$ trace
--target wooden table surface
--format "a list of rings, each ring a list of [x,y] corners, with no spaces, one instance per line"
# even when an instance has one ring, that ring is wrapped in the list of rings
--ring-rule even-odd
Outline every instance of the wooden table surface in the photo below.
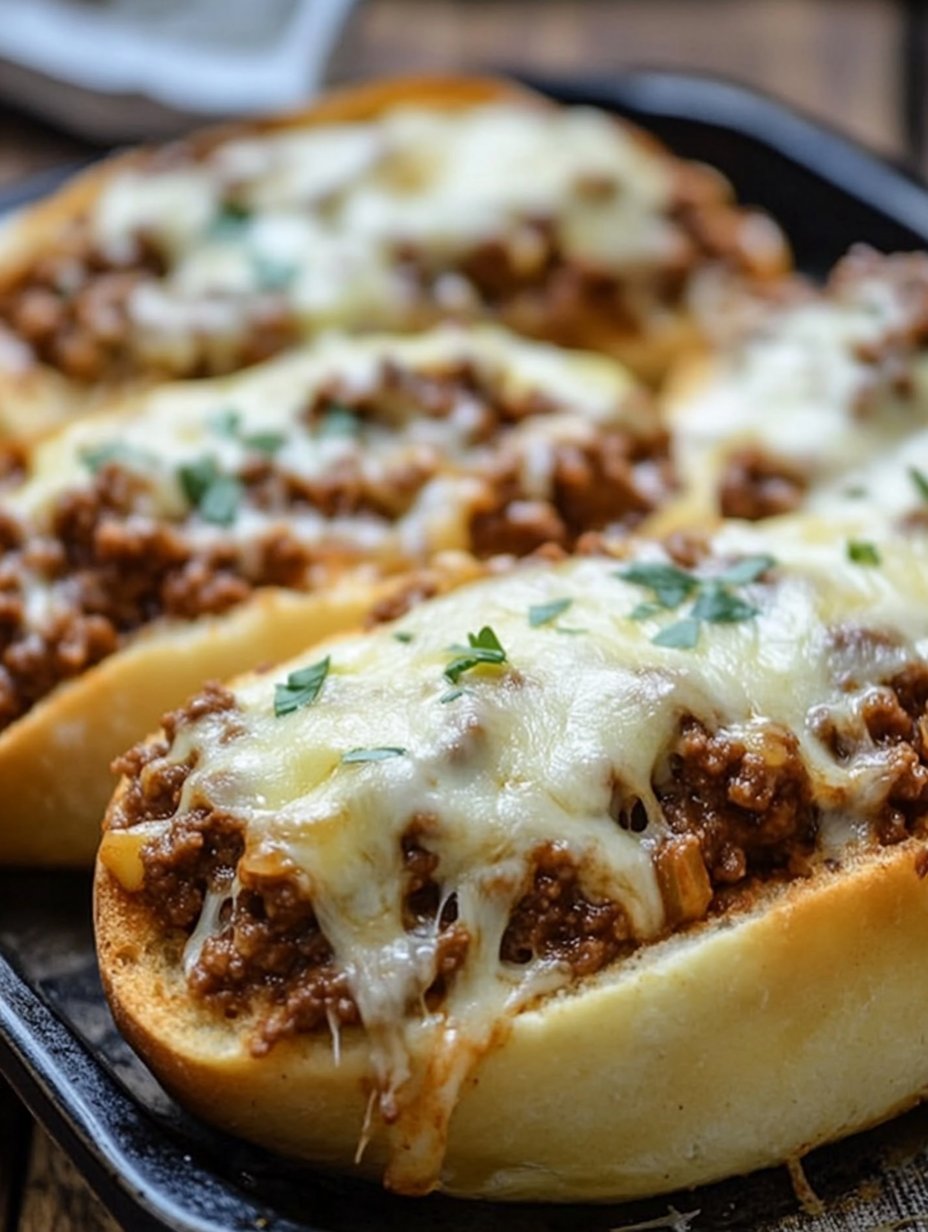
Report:
[[[625,67],[662,65],[719,72],[772,92],[884,152],[928,166],[927,150],[917,150],[920,127],[909,100],[908,125],[903,83],[906,58],[915,63],[928,49],[913,43],[903,0],[368,0],[355,11],[331,63],[330,79],[342,82],[384,73],[465,68],[510,67],[564,74],[605,73]],[[67,1160],[0,1084],[0,1228],[5,1232],[114,1232],[116,1227]],[[91,147],[25,117],[0,109],[0,185],[86,153]]]

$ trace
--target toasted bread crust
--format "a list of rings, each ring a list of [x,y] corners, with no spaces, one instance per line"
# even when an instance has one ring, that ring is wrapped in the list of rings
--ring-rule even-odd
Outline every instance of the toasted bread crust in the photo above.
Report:
[[[638,957],[516,1018],[508,1035],[480,1062],[464,1090],[452,1122],[441,1187],[460,1196],[559,1201],[628,1199],[691,1186],[783,1162],[831,1140],[879,1122],[920,1101],[928,1087],[928,1062],[921,992],[928,977],[928,884],[915,869],[924,842],[912,840],[767,897],[749,914],[708,924],[640,952]],[[328,1036],[283,1040],[261,1059],[248,1053],[247,1024],[213,1015],[190,997],[175,955],[153,928],[147,909],[98,865],[95,912],[101,972],[118,1024],[165,1086],[207,1121],[285,1153],[350,1170],[364,1118],[369,1074],[363,1033],[345,1032],[337,1067]],[[375,1136],[358,1171],[374,1175],[383,1169],[383,1148]]]
[[[161,624],[144,631],[122,650],[58,689],[0,735],[0,794],[4,800],[3,823],[0,827],[0,864],[89,867],[99,842],[99,824],[114,785],[107,768],[111,760],[157,725],[162,714],[212,678],[224,678],[250,664],[273,663],[341,629],[355,625],[396,585],[390,582],[373,585],[355,578],[326,590],[308,594],[272,589],[262,590],[226,615],[202,618],[188,624]]]

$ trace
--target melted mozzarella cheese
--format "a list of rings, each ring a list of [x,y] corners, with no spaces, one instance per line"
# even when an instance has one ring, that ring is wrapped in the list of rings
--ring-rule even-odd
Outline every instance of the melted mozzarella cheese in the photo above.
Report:
[[[928,528],[928,497],[923,480],[928,480],[928,426],[877,452],[863,463],[813,488],[806,503],[810,512],[833,521],[838,526],[855,525],[861,534],[880,539],[888,533]]]
[[[494,329],[463,330],[449,327],[416,337],[322,338],[316,344],[233,377],[163,386],[119,409],[80,419],[38,445],[31,456],[29,478],[5,498],[5,506],[35,532],[49,534],[55,505],[65,493],[88,488],[94,477],[88,460],[107,453],[146,483],[132,520],[142,531],[158,522],[182,523],[186,539],[198,548],[228,543],[238,548],[246,573],[249,557],[276,530],[338,558],[335,563],[360,559],[386,569],[470,545],[470,516],[487,500],[494,467],[509,460],[515,472],[528,471],[536,497],[552,494],[551,464],[557,445],[592,443],[600,428],[621,427],[649,439],[655,428],[624,371],[609,360],[522,341]],[[222,474],[235,477],[257,456],[253,439],[273,438],[273,467],[294,482],[321,482],[338,473],[354,474],[389,496],[406,474],[422,475],[421,485],[393,518],[367,511],[329,515],[300,502],[282,511],[260,507],[242,494],[230,525],[205,522],[189,505],[180,481],[181,468],[211,459]],[[387,363],[426,377],[473,364],[491,399],[536,401],[541,410],[483,440],[478,430],[481,405],[463,386],[448,414],[430,417],[411,392],[386,413],[353,420],[330,431],[307,424],[304,413],[320,393],[336,387],[345,399],[377,396]],[[27,578],[28,614],[36,627],[70,598],[54,581]]]
[[[443,471],[445,480],[490,460],[501,443],[472,441],[479,406],[465,389],[448,415],[430,417],[412,394],[388,415],[315,433],[302,419],[316,395],[335,387],[347,401],[376,395],[388,364],[428,378],[473,363],[490,394],[504,401],[543,397],[546,412],[526,415],[506,436],[506,446],[528,466],[560,441],[591,441],[597,428],[620,427],[649,438],[655,429],[647,406],[635,399],[632,381],[618,365],[600,357],[520,340],[498,329],[444,327],[416,337],[371,337],[357,340],[331,335],[306,348],[231,377],[163,386],[121,408],[84,418],[39,444],[31,457],[29,478],[6,497],[9,509],[40,523],[62,492],[89,486],[93,472],[86,459],[112,446],[115,460],[152,479],[152,516],[177,517],[185,508],[175,479],[179,467],[209,455],[224,473],[236,474],[254,453],[247,441],[264,435],[280,439],[272,458],[279,469],[305,479],[322,478],[347,460],[355,463],[369,479],[384,478],[403,466],[420,461]],[[537,486],[549,492],[543,473]]]
[[[858,281],[843,293],[770,314],[758,331],[716,358],[708,380],[680,394],[669,408],[675,462],[686,487],[702,506],[715,507],[718,481],[728,458],[744,449],[757,449],[770,458],[782,460],[808,480],[812,490],[841,484],[847,472],[867,464],[876,452],[889,448],[928,424],[928,357],[909,347],[891,356],[889,363],[904,364],[912,386],[904,395],[896,392],[881,365],[865,356],[906,330],[908,311],[903,294],[879,274]]]
[[[402,642],[391,626],[331,644],[330,670],[318,701],[283,717],[274,716],[274,685],[321,652],[236,685],[238,738],[223,741],[224,716],[210,715],[180,732],[171,755],[194,763],[183,790],[181,811],[207,804],[230,811],[247,825],[241,878],[268,861],[301,870],[321,927],[350,983],[365,1029],[392,1152],[388,1179],[405,1191],[429,1188],[439,1173],[447,1126],[462,1080],[523,1004],[570,982],[570,972],[556,962],[537,959],[523,968],[500,962],[500,943],[513,907],[530,883],[533,853],[544,843],[560,843],[571,853],[589,895],[621,904],[639,942],[658,938],[667,926],[653,856],[668,830],[652,785],[683,717],[693,715],[713,730],[723,726],[750,746],[772,722],[795,733],[823,818],[823,853],[857,838],[847,819],[864,814],[886,789],[887,753],[868,739],[858,710],[869,689],[914,659],[928,660],[928,545],[889,542],[880,569],[855,566],[825,527],[813,521],[785,521],[761,530],[733,525],[720,532],[701,571],[706,578],[744,555],[773,554],[776,566],[738,592],[758,610],[754,619],[703,626],[696,647],[688,650],[656,645],[653,638],[690,606],[632,620],[643,589],[620,577],[619,561],[578,557],[557,565],[527,566],[424,604],[401,619]],[[436,874],[444,900],[453,894],[471,945],[440,1009],[426,1011],[423,997],[436,975],[435,925],[407,931],[403,921],[402,837],[414,819],[438,862]],[[489,624],[507,653],[506,663],[478,666],[452,686],[443,674],[460,642]],[[856,730],[860,752],[838,762],[812,733],[813,719],[826,711]],[[610,807],[616,782],[646,808],[648,824],[639,834],[617,825]],[[532,627],[529,608],[570,600],[555,620]],[[357,749],[394,750],[380,760],[345,763],[343,755]],[[644,562],[664,559],[657,545],[641,544],[636,557]],[[132,831],[115,831],[106,839],[111,848],[133,844]]]
[[[424,266],[436,274],[488,240],[502,245],[514,267],[530,272],[543,256],[537,226],[551,226],[566,257],[621,274],[665,265],[679,255],[680,238],[668,212],[674,186],[668,160],[613,119],[593,109],[494,104],[453,111],[396,108],[372,123],[306,127],[224,142],[199,159],[163,170],[134,168],[116,173],[106,184],[90,220],[94,240],[113,261],[129,260],[140,234],[152,239],[169,259],[165,276],[139,286],[128,301],[136,348],[143,356],[183,365],[192,334],[238,337],[259,317],[268,292],[306,325],[388,325],[401,322],[414,306],[415,292],[395,254],[410,247]],[[237,207],[231,219],[222,204],[231,198]]]

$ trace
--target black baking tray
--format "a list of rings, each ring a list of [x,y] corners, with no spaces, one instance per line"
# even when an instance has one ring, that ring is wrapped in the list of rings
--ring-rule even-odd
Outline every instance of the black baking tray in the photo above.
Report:
[[[119,1038],[104,1003],[93,956],[88,875],[0,872],[0,1071],[76,1164],[117,1219],[132,1232],[458,1232],[603,1232],[635,1225],[681,1232],[833,1232],[840,1227],[870,1232],[897,1227],[928,1229],[928,1106],[806,1157],[804,1171],[822,1209],[798,1200],[785,1168],[679,1195],[622,1206],[552,1206],[475,1203],[444,1198],[400,1199],[364,1182],[335,1178],[275,1157],[209,1129],[180,1110]],[[685,156],[713,163],[733,182],[741,199],[767,208],[785,226],[801,269],[821,275],[852,243],[863,241],[885,251],[928,247],[928,192],[912,175],[845,138],[750,90],[723,81],[674,72],[636,71],[606,80],[532,82],[564,102],[596,104],[636,120]],[[65,176],[46,173],[39,179],[0,193],[0,212],[33,200]]]

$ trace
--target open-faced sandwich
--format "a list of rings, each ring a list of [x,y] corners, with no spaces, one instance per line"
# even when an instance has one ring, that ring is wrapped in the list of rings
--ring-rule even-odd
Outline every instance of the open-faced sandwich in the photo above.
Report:
[[[559,107],[511,85],[489,80],[439,79],[388,83],[334,95],[306,113],[209,132],[169,146],[119,157],[93,170],[7,227],[0,241],[0,431],[27,436],[125,384],[229,372],[258,361],[329,325],[348,329],[419,328],[440,318],[493,318],[523,333],[614,354],[651,377],[697,336],[693,302],[702,282],[726,271],[756,283],[781,274],[789,262],[782,236],[769,218],[735,207],[724,179],[706,167],[677,160],[639,131],[594,109]]]
[[[928,543],[884,534],[878,563],[853,559],[833,530],[812,519],[725,528],[681,558],[645,541],[620,553],[525,565],[432,599],[373,632],[339,637],[278,668],[203,691],[119,763],[124,777],[108,812],[96,883],[100,965],[119,1026],[169,1090],[211,1122],[286,1153],[383,1176],[394,1190],[505,1198],[602,1199],[654,1194],[783,1161],[916,1103],[928,1085],[924,993],[928,970]]]
[[[667,395],[667,421],[683,494],[664,524],[684,525],[719,516],[756,520],[806,507],[844,517],[863,500],[893,506],[900,515],[926,505],[928,487],[905,473],[928,465],[928,256],[918,252],[885,257],[861,248],[838,263],[824,291],[754,314],[745,335],[696,360],[681,362]]]
[[[0,861],[90,862],[112,784],[107,764],[210,676],[223,676],[295,653],[321,635],[357,623],[368,608],[440,585],[436,577],[402,575],[433,563],[447,577],[467,574],[471,557],[522,556],[548,543],[570,549],[586,531],[633,526],[660,504],[670,488],[666,441],[646,398],[612,361],[518,339],[494,329],[443,328],[418,337],[329,338],[231,377],[170,385],[71,423],[25,454],[25,471],[0,500]]]

